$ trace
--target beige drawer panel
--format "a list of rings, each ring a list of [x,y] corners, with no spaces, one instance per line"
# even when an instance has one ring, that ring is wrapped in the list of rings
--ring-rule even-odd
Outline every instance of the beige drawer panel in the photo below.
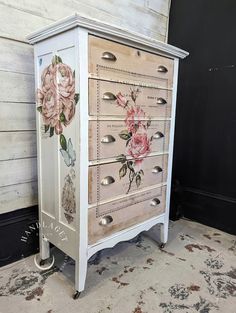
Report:
[[[144,159],[136,165],[134,161],[128,161],[136,174],[134,178],[130,172],[133,171],[128,166],[127,162],[124,163],[118,162],[89,167],[89,202],[90,204],[109,199],[120,195],[124,195],[130,192],[139,190],[146,187],[164,182],[166,182],[167,177],[168,159],[168,155],[162,155],[158,156],[150,157]]]
[[[93,36],[89,36],[89,72],[99,77],[104,77],[109,80],[126,80],[151,83],[164,87],[172,88],[173,80],[173,60],[168,58],[140,50],[121,44],[120,44]]]
[[[89,121],[89,160],[98,160],[103,158],[107,158],[116,157],[122,154],[129,155],[129,143],[126,147],[127,141],[120,137],[121,132],[126,129],[125,122],[121,121],[103,121],[105,120],[95,121]],[[154,138],[150,142],[150,152],[159,152],[168,151],[169,139],[169,135],[170,121],[151,121],[151,124],[147,131],[147,136],[149,139]],[[144,123],[148,123],[145,120]]]
[[[111,115],[122,116],[126,115],[126,110],[119,106],[117,104],[116,96],[120,93],[125,96],[129,103],[132,103],[131,95],[131,91],[137,89],[139,90],[138,95],[136,100],[136,104],[141,107],[147,117],[151,116],[154,117],[162,117],[166,118],[171,117],[171,108],[172,92],[164,89],[159,89],[144,87],[139,87],[130,85],[111,82],[99,80],[89,79],[89,114],[97,116],[98,115],[104,115],[108,116]]]
[[[103,205],[99,207],[94,207],[89,210],[88,224],[89,230],[89,244],[94,243],[101,239],[111,235],[117,232],[142,222],[165,212],[166,187],[152,189],[127,198],[123,198]]]

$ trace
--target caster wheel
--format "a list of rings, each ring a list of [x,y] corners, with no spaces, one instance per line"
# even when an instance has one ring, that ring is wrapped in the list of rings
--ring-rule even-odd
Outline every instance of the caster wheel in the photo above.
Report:
[[[160,249],[164,249],[165,245],[165,243],[161,243],[160,245]]]
[[[82,292],[76,291],[73,296],[74,301],[75,300],[78,299],[81,293]]]

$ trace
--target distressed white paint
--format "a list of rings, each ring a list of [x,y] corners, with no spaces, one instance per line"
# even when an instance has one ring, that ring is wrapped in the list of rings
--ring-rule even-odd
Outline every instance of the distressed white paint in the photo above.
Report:
[[[6,213],[12,210],[15,210],[21,208],[32,206],[37,204],[38,202],[37,181],[32,181],[30,182],[18,184],[18,183],[12,185],[1,187],[1,211],[0,213]]]
[[[16,102],[0,102],[0,132],[13,131],[23,131],[34,130],[36,129],[35,112],[35,105],[34,103]],[[35,142],[35,137],[34,140]]]
[[[26,132],[19,131],[15,132],[0,132],[0,141],[1,145],[0,154],[0,161],[5,160],[11,160],[25,158],[31,158],[32,156],[36,157],[36,144],[35,140],[36,132],[34,131],[28,131]]]
[[[28,158],[24,159],[6,160],[0,162],[0,187],[12,185],[21,184],[27,182],[31,182],[36,180],[36,158]]]
[[[3,70],[12,72],[27,73],[32,75],[33,71],[33,49],[28,44],[15,41],[9,39],[1,38],[0,39],[1,52],[0,61],[0,70]]]
[[[3,152],[4,158],[8,160],[21,157],[28,158],[31,163],[31,157],[35,155],[35,150],[29,148],[29,135],[27,131],[35,129],[35,107],[33,67],[33,50],[31,46],[26,43],[26,36],[31,32],[48,25],[52,22],[70,15],[77,11],[84,16],[91,17],[128,30],[138,32],[146,36],[165,42],[167,38],[168,10],[170,0],[153,0],[156,4],[155,8],[146,0],[125,0],[117,1],[105,0],[101,1],[89,0],[64,0],[52,1],[42,0],[38,1],[26,0],[22,1],[12,0],[0,0],[0,44],[1,48],[0,61],[0,127],[1,137],[5,143],[10,135],[7,131],[25,131],[25,140],[22,132],[20,142],[13,148],[14,140],[12,139],[9,149],[5,147]],[[14,192],[4,194],[3,190],[0,186],[0,213],[26,207],[35,204],[35,197],[33,192],[30,196],[30,190],[34,190],[34,182],[27,184],[27,192],[24,192],[24,196],[20,197],[22,185],[17,185],[18,179],[17,175],[12,180]],[[17,201],[15,197],[19,198],[19,206],[16,205]],[[16,139],[16,134],[11,137]],[[35,143],[32,142],[32,146],[35,147]],[[25,165],[22,162],[23,170]],[[19,187],[19,197],[17,191]],[[15,168],[17,173],[19,169]],[[22,146],[26,143],[26,147]],[[8,199],[5,198],[7,194]]]
[[[49,253],[49,246],[43,238],[51,242],[73,258],[76,262],[75,281],[75,290],[84,291],[88,259],[96,252],[105,248],[112,247],[119,242],[130,239],[142,231],[148,230],[157,223],[162,223],[161,235],[164,244],[167,240],[168,230],[171,176],[173,147],[176,92],[177,91],[178,57],[185,58],[189,53],[169,45],[150,40],[149,45],[146,38],[137,34],[125,32],[119,28],[113,27],[107,28],[105,24],[74,16],[36,33],[29,37],[30,41],[36,43],[35,52],[36,87],[39,87],[41,70],[39,66],[38,58],[43,60],[55,53],[61,56],[62,47],[71,49],[68,53],[67,64],[73,64],[77,70],[75,74],[76,90],[80,92],[80,104],[77,108],[75,118],[78,122],[74,123],[75,127],[70,129],[70,135],[76,142],[74,147],[77,158],[75,167],[76,185],[76,226],[64,224],[60,216],[60,195],[57,191],[61,191],[60,173],[64,173],[64,165],[51,149],[58,151],[59,148],[55,139],[47,143],[42,139],[40,130],[41,118],[38,113],[37,124],[39,179],[40,219],[51,221],[63,226],[65,230],[69,232],[70,237],[66,245],[61,245],[54,234],[47,234],[47,230],[43,229],[40,235],[41,247],[41,256],[46,257]],[[88,36],[91,32],[96,35],[104,36],[108,39],[130,45],[134,47],[149,51],[154,51],[174,60],[175,65],[172,104],[171,128],[169,150],[170,160],[168,164],[167,198],[165,212],[152,218],[97,241],[94,245],[88,245],[88,164],[88,92]],[[46,194],[45,185],[50,182],[46,189],[50,190],[50,194]],[[47,155],[50,150],[50,156]]]
[[[1,97],[0,101],[5,102],[29,102],[31,103],[35,101],[35,94],[34,83],[33,74],[24,74],[7,71],[0,71],[1,91],[0,97]]]
[[[108,0],[99,1],[91,0],[82,0],[78,1],[70,0],[51,1],[50,4],[47,0],[35,1],[19,1],[15,0],[9,1],[0,0],[0,19],[5,22],[7,17],[8,19],[1,28],[3,36],[20,40],[25,41],[25,36],[29,33],[40,27],[48,25],[52,22],[72,14],[76,11],[85,16],[95,18],[102,21],[107,21],[111,24],[119,26],[120,25],[127,29],[133,29],[145,35],[153,37],[160,40],[165,41],[167,22],[168,24],[168,15],[166,11],[164,3],[169,3],[169,0],[155,0],[161,3],[157,12],[150,9],[145,1],[142,5],[142,3],[137,3],[131,0],[110,1]]]
[[[160,1],[152,0],[146,0],[147,6],[150,9],[158,13],[160,13],[168,17],[169,15],[169,8],[170,2],[168,1],[163,1],[165,0]]]

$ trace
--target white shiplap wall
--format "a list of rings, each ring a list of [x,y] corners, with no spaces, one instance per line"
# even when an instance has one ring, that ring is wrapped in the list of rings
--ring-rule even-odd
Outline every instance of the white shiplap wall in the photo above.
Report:
[[[30,33],[57,20],[77,12],[87,16],[109,22],[135,31],[162,41],[167,41],[168,21],[170,0],[59,0],[55,1],[41,0],[36,1],[30,0],[0,0],[0,109],[0,213],[3,213],[37,204],[36,146],[35,125],[35,110],[33,56],[33,48],[26,41],[26,36]]]

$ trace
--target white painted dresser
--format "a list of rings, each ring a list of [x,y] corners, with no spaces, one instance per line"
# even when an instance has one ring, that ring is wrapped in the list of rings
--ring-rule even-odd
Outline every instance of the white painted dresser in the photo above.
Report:
[[[88,260],[93,254],[102,249],[112,247],[121,241],[127,240],[159,223],[162,225],[161,229],[162,247],[167,241],[168,229],[171,177],[178,67],[179,58],[185,58],[189,53],[177,48],[125,30],[96,21],[85,18],[76,14],[28,36],[30,43],[34,44],[37,99],[37,127],[39,200],[41,231],[40,236],[40,253],[43,260],[49,257],[49,241],[75,260],[75,299],[84,290]]]

